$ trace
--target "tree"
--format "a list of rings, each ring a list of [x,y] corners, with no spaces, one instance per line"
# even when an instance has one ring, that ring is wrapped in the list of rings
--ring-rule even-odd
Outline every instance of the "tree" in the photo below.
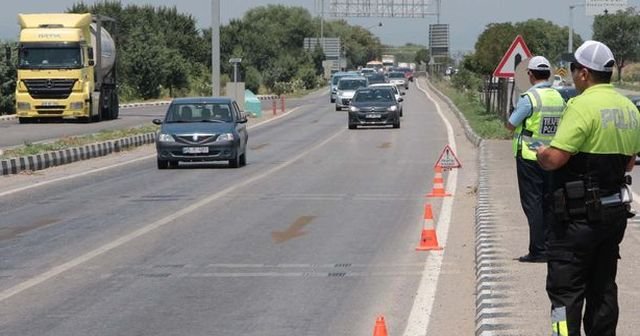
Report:
[[[14,42],[0,42],[0,53],[3,55],[0,58],[0,114],[5,113],[10,113],[15,112],[15,103],[16,75],[17,77],[16,68],[16,56],[17,44]],[[4,52],[8,50],[8,55]]]
[[[593,29],[593,39],[605,43],[611,50],[616,60],[616,65],[618,72],[618,82],[622,77],[622,71],[629,61],[636,61],[640,59],[640,18],[637,11],[633,8],[628,8],[627,10],[618,12],[614,14],[599,15],[594,18]]]
[[[514,24],[509,22],[505,23],[495,23],[489,24],[479,37],[475,45],[474,62],[474,66],[480,74],[487,75],[491,75],[510,45],[517,35],[522,35],[530,50],[535,55],[540,55],[544,56],[553,62],[558,62],[564,50],[566,50],[566,39],[568,35],[568,29],[565,27],[560,27],[550,22],[539,19],[533,19],[527,21]],[[581,38],[577,35],[577,41],[581,44]]]
[[[132,42],[124,49],[121,63],[125,69],[125,75],[128,80],[128,84],[135,89],[139,96],[144,99],[158,98],[161,92],[161,85],[165,80],[167,73],[166,67],[162,65],[167,63],[167,52],[162,43],[162,38],[158,35],[146,25],[141,25],[132,31],[130,37]]]

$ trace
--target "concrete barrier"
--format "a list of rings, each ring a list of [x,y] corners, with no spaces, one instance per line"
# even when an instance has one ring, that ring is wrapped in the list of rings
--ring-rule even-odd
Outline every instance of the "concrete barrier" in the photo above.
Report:
[[[155,132],[144,134],[113,140],[97,143],[88,144],[83,146],[20,157],[0,160],[1,175],[6,175],[17,174],[24,171],[35,171],[79,161],[108,155],[112,153],[116,153],[125,149],[155,142]]]

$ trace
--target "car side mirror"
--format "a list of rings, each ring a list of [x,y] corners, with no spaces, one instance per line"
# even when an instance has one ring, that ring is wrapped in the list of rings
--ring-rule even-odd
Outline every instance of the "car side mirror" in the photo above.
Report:
[[[162,125],[163,123],[164,122],[160,119],[153,119],[152,122],[153,124],[158,125]]]
[[[401,96],[399,99],[398,97],[398,102],[403,102],[404,100]]]
[[[240,120],[239,118],[238,123],[246,123],[248,122],[247,117],[247,116],[246,112],[242,111],[240,111]]]

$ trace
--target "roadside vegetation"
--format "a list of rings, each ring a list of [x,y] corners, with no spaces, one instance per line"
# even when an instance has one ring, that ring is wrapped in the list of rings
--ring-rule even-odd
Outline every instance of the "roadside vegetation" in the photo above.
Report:
[[[39,154],[47,152],[56,151],[96,143],[124,138],[136,135],[157,132],[158,126],[154,125],[145,125],[145,126],[116,130],[104,130],[93,134],[78,136],[63,137],[53,142],[41,143],[26,143],[21,146],[3,150],[0,154],[0,159],[6,159]]]
[[[191,15],[178,12],[176,7],[124,4],[120,1],[108,0],[92,3],[79,1],[65,11],[75,13],[88,13],[105,15],[116,19],[117,29],[112,34],[116,42],[119,84],[118,89],[121,102],[163,99],[174,97],[211,95],[211,28],[199,28],[195,18]],[[304,38],[317,37],[320,30],[320,19],[311,15],[305,8],[280,5],[269,5],[250,9],[241,19],[234,19],[220,28],[221,76],[220,87],[224,90],[233,72],[233,67],[227,60],[238,57],[243,59],[239,69],[239,74],[246,87],[257,94],[289,94],[319,87],[327,83],[322,77],[324,54],[319,46],[310,50],[304,50]],[[340,37],[347,61],[347,67],[354,68],[380,56],[383,48],[379,38],[363,27],[350,25],[344,20],[331,20],[324,23],[324,37]],[[0,41],[0,113],[10,113],[14,112],[15,66],[17,62],[16,43],[12,41]],[[6,60],[5,47],[10,47],[13,52],[10,60]]]
[[[474,52],[467,54],[456,64],[453,60],[443,68],[431,72],[431,79],[438,88],[449,97],[466,116],[474,130],[482,137],[493,139],[506,139],[510,137],[503,125],[509,112],[503,109],[493,109],[485,103],[485,95],[489,94],[494,80],[492,73],[516,36],[521,34],[533,55],[544,55],[557,67],[568,61],[567,47],[568,27],[562,27],[541,19],[533,19],[522,22],[490,23],[480,35],[474,47]],[[616,57],[615,86],[629,90],[640,91],[640,17],[640,13],[632,7],[625,11],[595,16],[593,26],[593,39],[601,41],[609,46]],[[457,66],[457,73],[443,77],[446,66]],[[583,43],[583,39],[574,32],[573,43],[574,50]]]
[[[481,137],[485,139],[511,139],[511,133],[504,127],[504,123],[499,117],[492,113],[487,112],[486,107],[483,103],[482,98],[482,92],[478,90],[482,82],[477,82],[475,88],[457,86],[457,84],[442,77],[432,77],[431,81],[439,91],[448,96],[468,121],[472,129]]]

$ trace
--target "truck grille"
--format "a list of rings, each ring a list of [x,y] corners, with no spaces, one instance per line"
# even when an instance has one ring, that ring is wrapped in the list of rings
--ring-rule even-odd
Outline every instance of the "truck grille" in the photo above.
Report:
[[[30,95],[35,99],[64,99],[68,98],[77,79],[24,79],[23,82],[27,88]]]

